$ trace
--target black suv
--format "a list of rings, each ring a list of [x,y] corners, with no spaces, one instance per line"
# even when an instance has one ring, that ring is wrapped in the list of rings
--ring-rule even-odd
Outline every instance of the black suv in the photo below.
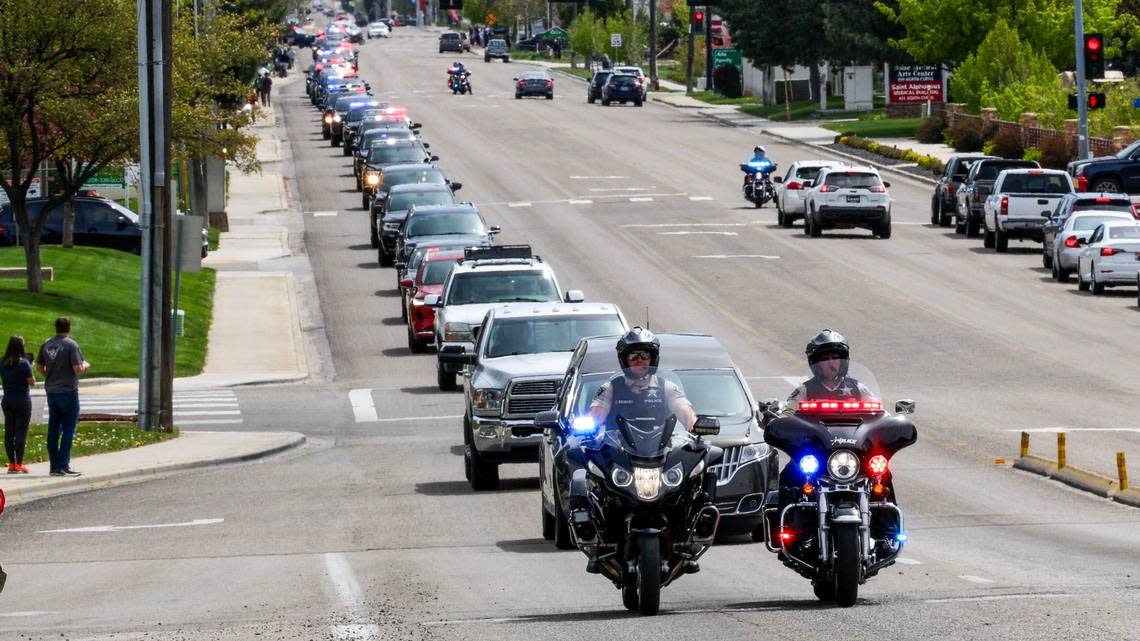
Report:
[[[631,101],[636,107],[640,107],[644,104],[641,87],[636,76],[615,73],[609,76],[602,88],[601,100],[602,106],[608,106],[615,101],[624,104]]]
[[[393,265],[401,225],[412,207],[431,205],[456,205],[453,191],[449,185],[436,183],[406,183],[392,187],[380,197],[375,198],[370,217],[370,240],[371,246],[378,249],[378,263],[383,266]]]
[[[462,53],[470,50],[470,46],[465,40],[462,34],[455,32],[445,32],[440,35],[439,40],[439,53],[450,52]]]
[[[1121,192],[1132,194],[1140,193],[1140,141],[1136,141],[1112,156],[1080,160],[1068,164],[1067,170],[1073,177],[1078,191],[1106,192],[1110,193]]]
[[[946,163],[944,171],[935,188],[931,203],[931,224],[944,227],[949,226],[957,209],[957,187],[964,182],[973,164],[979,160],[996,157],[982,154],[953,155]]]
[[[588,83],[587,92],[587,102],[593,104],[602,97],[602,89],[606,84],[609,77],[613,72],[609,70],[603,70],[601,71],[595,71],[593,76]]]

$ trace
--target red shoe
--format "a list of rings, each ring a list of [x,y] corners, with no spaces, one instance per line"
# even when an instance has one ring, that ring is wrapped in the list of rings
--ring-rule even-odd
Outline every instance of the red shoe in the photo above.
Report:
[[[25,474],[30,473],[30,470],[26,465],[22,464],[18,464],[18,471]]]
[[[7,468],[8,474],[15,474],[20,473],[19,467],[21,466],[14,463],[9,463]]]

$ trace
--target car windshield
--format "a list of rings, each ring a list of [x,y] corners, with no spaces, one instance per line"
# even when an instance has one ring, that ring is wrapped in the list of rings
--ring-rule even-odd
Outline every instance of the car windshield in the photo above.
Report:
[[[450,260],[442,259],[427,262],[422,275],[421,284],[426,285],[435,285],[442,284],[457,259]]]
[[[999,173],[1007,169],[1024,168],[1030,168],[1034,166],[1031,162],[1010,161],[1002,163],[987,162],[980,167],[975,176],[975,180],[995,180]]]
[[[1070,193],[1072,190],[1069,182],[1064,175],[1056,174],[1033,174],[1007,174],[1001,185],[1001,192],[1006,193],[1028,193],[1061,194]]]
[[[369,164],[388,164],[421,161],[425,158],[424,150],[418,146],[395,146],[382,145],[370,147],[368,159]]]
[[[616,314],[592,316],[558,316],[541,318],[496,319],[488,338],[486,358],[495,358],[512,355],[553,352],[571,352],[581,337],[616,334],[625,331],[620,319]]]
[[[1108,228],[1110,239],[1135,239],[1140,238],[1140,226],[1121,226],[1113,226]]]
[[[497,272],[466,272],[455,277],[449,289],[447,304],[453,305],[518,302],[558,302],[560,297],[553,278],[550,274],[544,271],[501,271]]]
[[[441,171],[435,168],[413,171],[388,171],[384,173],[381,186],[385,189],[389,189],[395,185],[416,183],[435,184],[446,184],[446,179]]]
[[[414,215],[408,223],[407,237],[446,235],[481,235],[485,233],[482,219],[475,212],[462,212],[460,213],[438,213]]]
[[[549,79],[550,77],[547,73],[539,71],[533,71],[531,72],[525,72],[519,76],[521,78],[527,80]]]
[[[697,414],[715,416],[721,419],[722,423],[738,423],[750,420],[753,414],[748,398],[734,371],[729,369],[680,369],[670,371],[671,377],[681,387]],[[575,416],[588,414],[590,403],[595,396],[599,387],[613,377],[615,372],[583,376],[575,403]]]
[[[1076,217],[1073,224],[1073,231],[1089,231],[1093,230],[1100,225],[1108,222],[1121,220],[1120,216],[1103,216],[1085,215]]]
[[[394,193],[389,196],[386,211],[397,211],[410,209],[414,205],[447,205],[454,204],[453,194],[448,190],[435,190],[431,191],[414,191]]]
[[[1140,141],[1136,141],[1126,147],[1116,154],[1116,158],[1125,159],[1131,158],[1133,154],[1140,152]]]
[[[878,175],[869,173],[830,173],[826,175],[825,182],[829,187],[859,189],[868,189],[881,186],[881,181]]]

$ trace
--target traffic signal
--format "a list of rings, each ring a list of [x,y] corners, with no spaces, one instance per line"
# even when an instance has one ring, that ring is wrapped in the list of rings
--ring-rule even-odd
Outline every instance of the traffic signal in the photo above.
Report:
[[[1105,108],[1105,93],[1087,93],[1087,109],[1091,111]]]
[[[1103,34],[1097,33],[1086,33],[1084,36],[1084,47],[1083,51],[1085,70],[1085,77],[1088,79],[1099,79],[1104,77],[1105,73],[1104,48],[1104,39]]]
[[[696,10],[693,15],[693,29],[694,33],[698,33],[704,31],[704,24],[705,14],[703,10]]]

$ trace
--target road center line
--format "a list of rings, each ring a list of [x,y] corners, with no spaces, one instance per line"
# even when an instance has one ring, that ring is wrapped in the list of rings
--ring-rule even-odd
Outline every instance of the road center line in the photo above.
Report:
[[[958,575],[960,579],[973,583],[982,584],[988,584],[995,582],[993,580],[977,576],[971,575]]]
[[[81,533],[108,532],[126,530],[151,529],[194,526],[218,524],[224,522],[224,518],[215,518],[211,519],[199,519],[189,522],[162,524],[123,526],[106,525],[76,528],[60,529],[39,531],[36,533]]]
[[[603,192],[634,191],[650,191],[656,188],[656,186],[652,186],[650,187],[633,187],[611,188],[592,188],[588,191],[595,192]]]
[[[532,207],[532,202],[512,202],[508,203],[508,207],[512,208],[527,207]]]
[[[378,417],[371,394],[372,390],[370,387],[366,389],[354,389],[349,391],[349,398],[353,411],[356,423],[377,421]]]
[[[631,197],[629,202],[652,202],[654,198],[650,197]]]
[[[723,255],[696,255],[691,258],[719,259],[753,258],[772,260],[777,260],[781,258],[779,256],[771,255],[743,254],[727,255],[721,254]]]
[[[1074,595],[1061,593],[1047,593],[1045,594],[1019,594],[991,595],[971,597],[955,597],[932,599],[927,599],[922,602],[926,603],[945,603],[979,601],[991,601],[1021,599],[1043,599],[1072,598]]]
[[[621,226],[624,228],[663,228],[686,227],[747,227],[751,223],[655,223],[651,224],[625,224]]]
[[[709,196],[690,196],[689,199],[691,201],[709,201],[713,200],[713,197]]]
[[[408,417],[387,418],[381,419],[373,419],[374,422],[389,422],[410,421],[433,420],[453,419],[462,418],[462,414],[458,415],[446,415],[430,416]]]
[[[312,212],[312,216],[317,217],[333,217],[337,216],[338,212],[336,211],[316,211]]]
[[[738,232],[712,231],[698,231],[694,230],[692,231],[680,231],[658,232],[661,235],[675,235],[679,236],[686,235],[708,235],[731,236],[738,236]]]
[[[568,200],[569,204],[593,204],[593,200],[587,199],[572,199]]]

